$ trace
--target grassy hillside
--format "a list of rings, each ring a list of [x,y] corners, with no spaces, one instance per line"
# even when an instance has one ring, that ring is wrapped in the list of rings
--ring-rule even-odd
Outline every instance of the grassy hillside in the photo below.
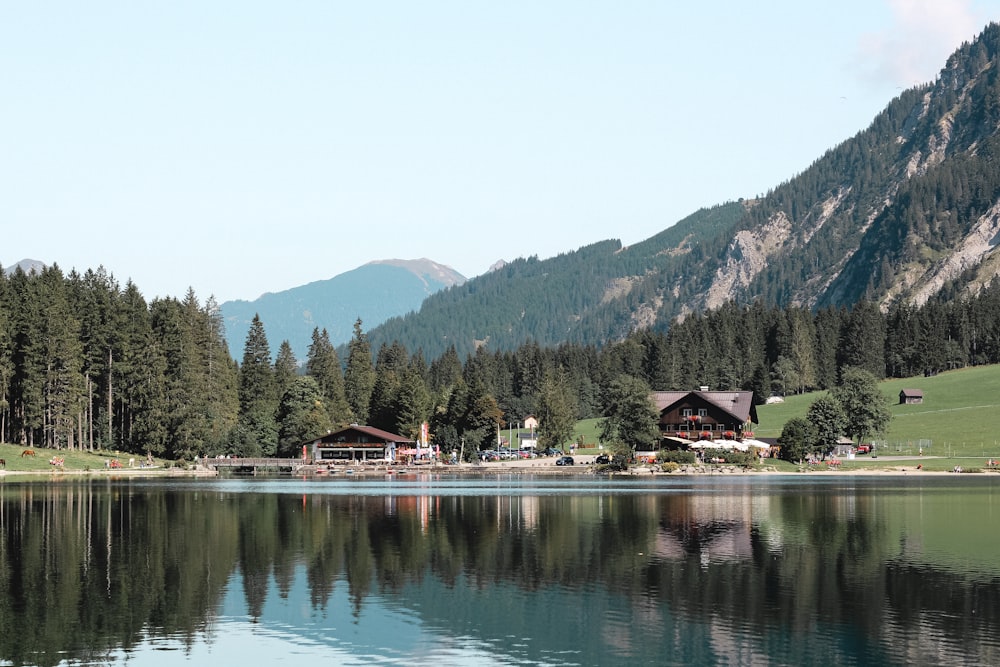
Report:
[[[892,450],[917,452],[918,440],[931,440],[930,448],[924,447],[924,453],[940,456],[997,456],[1000,452],[1000,366],[992,365],[949,371],[930,378],[920,377],[885,381],[879,385],[890,402],[893,416],[886,437]],[[757,407],[760,424],[753,430],[760,437],[777,437],[788,420],[793,417],[804,416],[809,406],[821,393],[787,397],[784,403]],[[902,388],[922,389],[925,401],[919,405],[898,405],[898,395]]]

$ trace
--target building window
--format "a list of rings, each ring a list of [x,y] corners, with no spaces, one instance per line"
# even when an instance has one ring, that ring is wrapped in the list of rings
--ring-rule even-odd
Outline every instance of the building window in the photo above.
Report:
[[[691,408],[683,408],[682,411],[682,416],[685,417],[689,417],[693,415],[693,412]]]
[[[707,415],[707,409],[703,408],[699,408],[698,411],[698,416],[702,417],[706,417]]]

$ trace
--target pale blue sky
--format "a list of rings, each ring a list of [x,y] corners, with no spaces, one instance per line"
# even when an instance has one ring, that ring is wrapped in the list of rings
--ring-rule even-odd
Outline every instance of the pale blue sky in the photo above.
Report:
[[[1000,0],[841,0],[837,2],[505,1],[244,1],[34,1],[0,2],[0,262],[7,267],[26,257],[81,271],[103,265],[122,283],[131,278],[148,298],[183,295],[192,286],[199,298],[246,299],[333,276],[375,259],[429,257],[472,278],[497,260],[533,255],[545,258],[600,240],[619,237],[627,245],[650,237],[703,206],[763,193],[805,169],[826,150],[862,130],[902,89],[933,80],[951,53],[1000,16]]]

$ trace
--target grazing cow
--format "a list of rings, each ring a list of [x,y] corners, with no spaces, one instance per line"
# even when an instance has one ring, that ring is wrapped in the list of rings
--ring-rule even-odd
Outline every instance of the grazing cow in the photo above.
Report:
[[[27,449],[22,451],[21,456],[22,458],[26,456],[30,456],[33,457],[37,456],[35,451],[30,449]]]
[[[6,467],[6,463],[5,459],[0,459],[0,468],[4,468]]]

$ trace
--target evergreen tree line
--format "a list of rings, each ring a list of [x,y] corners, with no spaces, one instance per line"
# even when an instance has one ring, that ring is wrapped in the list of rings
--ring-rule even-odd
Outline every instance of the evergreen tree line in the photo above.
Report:
[[[65,276],[57,265],[30,276],[18,269],[9,275],[0,274],[0,439],[33,447],[80,449],[114,449],[174,458],[188,457],[228,435],[236,421],[238,367],[229,354],[222,337],[223,327],[216,303],[210,299],[203,307],[191,291],[181,300],[166,298],[147,303],[131,280],[123,289],[104,269]]]
[[[432,361],[396,342],[373,349],[358,319],[343,361],[324,330],[315,329],[305,363],[298,361],[285,340],[273,357],[263,321],[253,319],[240,364],[229,353],[217,304],[210,298],[203,306],[190,290],[183,300],[163,297],[147,303],[131,281],[123,289],[103,269],[65,276],[56,265],[30,277],[19,270],[0,279],[0,437],[5,441],[40,447],[114,450],[179,459],[220,454],[253,456],[294,455],[301,443],[342,425],[359,422],[413,438],[428,420],[437,445],[470,453],[495,442],[497,431],[520,423],[529,413],[541,417],[543,446],[560,446],[571,434],[574,420],[613,414],[625,387],[632,391],[684,389],[752,390],[758,402],[771,394],[835,388],[847,366],[862,369],[877,378],[910,376],[966,366],[1000,362],[1000,287],[989,287],[975,298],[934,300],[921,308],[901,304],[883,314],[874,303],[862,301],[852,308],[803,309],[731,304],[689,317],[664,332],[643,330],[601,347],[572,343],[546,347],[532,341],[512,351],[491,351],[487,343],[461,359],[454,346]]]

